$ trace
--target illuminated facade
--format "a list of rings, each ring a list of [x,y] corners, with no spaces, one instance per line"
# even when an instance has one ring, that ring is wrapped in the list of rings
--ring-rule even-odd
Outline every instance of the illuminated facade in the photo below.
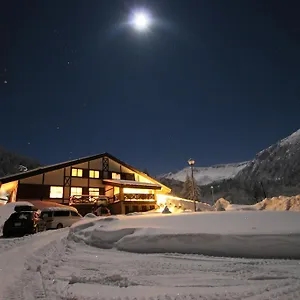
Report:
[[[22,201],[39,200],[52,201],[63,204],[69,204],[70,197],[75,196],[89,196],[93,197],[102,196],[107,198],[111,211],[116,214],[122,214],[126,213],[150,210],[156,208],[157,196],[169,194],[171,190],[154,179],[107,153],[101,154],[44,167],[1,178],[0,194],[5,195],[9,202],[16,201]]]

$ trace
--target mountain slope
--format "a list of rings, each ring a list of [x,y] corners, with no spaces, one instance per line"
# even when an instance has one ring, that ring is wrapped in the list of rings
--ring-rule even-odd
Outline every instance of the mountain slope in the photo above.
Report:
[[[290,196],[300,194],[300,129],[282,140],[259,152],[253,160],[245,163],[237,164],[221,165],[221,169],[215,166],[208,168],[194,168],[199,170],[195,172],[195,177],[202,190],[201,201],[213,204],[214,201],[220,198],[225,198],[233,203],[242,204],[252,204],[260,201],[267,197],[276,197],[281,195]],[[177,173],[170,173],[160,177],[161,181],[172,188],[175,194],[179,195],[182,185],[182,181],[185,181],[186,172],[190,172],[189,167]],[[211,186],[214,187],[212,192]]]
[[[253,161],[249,162],[245,168],[239,172],[237,179],[244,181],[248,180],[253,181],[267,182],[270,181],[279,182],[283,185],[289,184],[290,185],[298,184],[300,181],[300,129],[298,131],[276,143],[264,150],[258,153]]]
[[[0,147],[0,177],[2,177],[11,174],[17,173],[21,171],[32,169],[40,166],[39,162],[33,159],[28,158],[11,152],[4,149]]]
[[[206,185],[217,181],[221,181],[226,179],[233,178],[242,170],[246,167],[249,162],[241,162],[243,163],[224,164],[216,165],[209,167],[194,167],[194,177],[198,185]],[[188,167],[178,172],[165,174],[157,177],[160,179],[166,179],[179,181],[184,182],[186,178],[187,174],[191,174],[191,169]]]

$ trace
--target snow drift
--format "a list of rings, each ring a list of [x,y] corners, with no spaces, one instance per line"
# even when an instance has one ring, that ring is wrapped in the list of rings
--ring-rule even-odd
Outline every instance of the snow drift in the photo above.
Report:
[[[277,197],[267,198],[257,203],[252,205],[248,205],[232,204],[228,201],[222,198],[218,199],[213,207],[216,211],[250,211],[248,210],[255,211],[261,210],[276,211],[291,211],[300,212],[300,194],[295,196],[281,196]]]
[[[286,197],[288,196],[281,196],[277,197],[267,198],[260,202],[255,205],[258,209],[263,210],[287,211],[300,211],[300,195],[295,195],[297,196]]]
[[[199,254],[217,256],[260,258],[300,258],[300,254],[298,250],[300,246],[300,218],[298,213],[294,212],[212,212],[214,213],[173,214],[164,215],[124,216],[100,218],[82,221],[71,227],[68,238],[77,242],[82,241],[92,246],[107,249],[114,248],[125,251],[140,253],[170,253]]]

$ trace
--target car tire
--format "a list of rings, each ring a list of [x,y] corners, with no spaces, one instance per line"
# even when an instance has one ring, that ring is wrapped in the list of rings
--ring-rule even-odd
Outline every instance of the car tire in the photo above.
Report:
[[[62,229],[63,228],[63,224],[59,223],[56,228],[58,229]]]

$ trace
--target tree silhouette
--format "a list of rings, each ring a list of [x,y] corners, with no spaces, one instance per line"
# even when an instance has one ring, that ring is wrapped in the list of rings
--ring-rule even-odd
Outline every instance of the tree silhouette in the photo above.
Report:
[[[200,200],[201,192],[199,187],[195,181],[193,182],[191,177],[187,174],[186,179],[183,185],[183,188],[180,196],[186,199],[195,200],[199,201]]]

